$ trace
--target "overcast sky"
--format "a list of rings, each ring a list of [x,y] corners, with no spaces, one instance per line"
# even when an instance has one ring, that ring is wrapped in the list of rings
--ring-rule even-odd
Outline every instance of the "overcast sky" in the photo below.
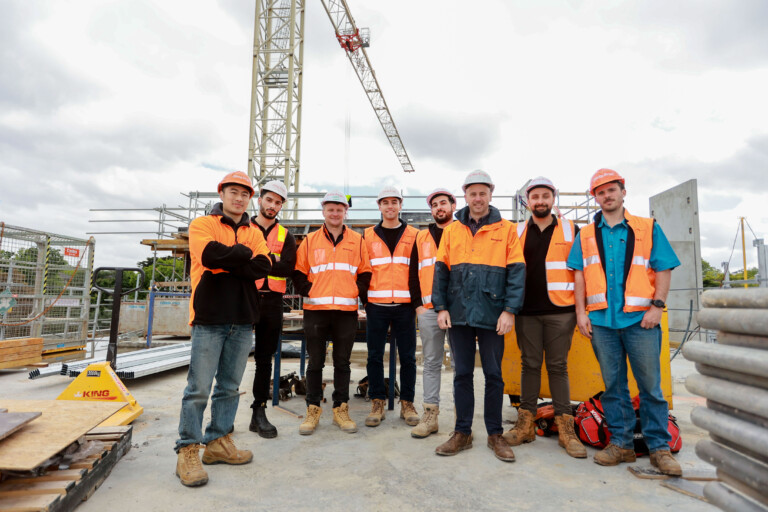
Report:
[[[635,214],[648,215],[648,197],[692,178],[698,181],[703,257],[716,266],[729,258],[739,216],[745,216],[759,238],[768,236],[768,121],[768,2],[762,0],[547,1],[347,0],[358,25],[371,28],[370,58],[416,172],[403,174],[345,57],[319,0],[307,0],[302,148],[302,188],[308,191],[343,189],[346,179],[352,194],[370,193],[385,184],[397,185],[409,194],[424,194],[440,184],[459,192],[464,175],[476,167],[488,170],[497,182],[497,194],[512,194],[532,176],[548,175],[562,191],[586,191],[590,175],[600,167],[613,167],[627,178],[627,207]],[[87,221],[111,218],[138,219],[139,213],[108,214],[88,211],[94,208],[147,208],[187,204],[180,192],[212,191],[227,170],[246,170],[247,163],[254,12],[254,0],[128,0],[56,1],[3,0],[0,11],[0,220],[10,224],[85,238],[92,231],[150,231],[151,223],[99,224]],[[131,266],[152,254],[137,241],[150,235],[97,236],[96,265]],[[747,232],[748,266],[756,266],[751,232]],[[349,113],[352,134],[347,147],[343,130]],[[742,267],[738,247],[731,268]]]

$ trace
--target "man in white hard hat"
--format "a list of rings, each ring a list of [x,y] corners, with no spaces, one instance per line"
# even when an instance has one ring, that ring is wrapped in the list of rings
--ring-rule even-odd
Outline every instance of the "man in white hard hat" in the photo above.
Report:
[[[474,413],[474,366],[477,340],[485,381],[484,415],[488,446],[500,461],[514,462],[514,453],[502,436],[503,430],[501,422],[504,384],[501,371],[501,364],[504,348],[504,335],[512,329],[515,314],[522,308],[525,279],[525,266],[522,250],[513,224],[502,218],[499,210],[490,205],[494,184],[487,172],[478,170],[470,173],[465,180],[463,188],[467,205],[456,214],[457,221],[444,228],[435,268],[432,301],[438,316],[438,327],[450,329],[451,345],[455,358],[454,391],[457,418],[454,431],[449,440],[436,448],[436,454],[449,456],[472,447],[472,421]]]
[[[441,373],[444,355],[444,347],[447,337],[448,331],[438,326],[437,315],[432,304],[432,293],[434,272],[436,257],[444,229],[453,221],[453,216],[456,209],[456,199],[451,191],[443,187],[438,187],[428,195],[427,202],[435,222],[429,224],[428,228],[419,231],[411,256],[411,279],[415,281],[418,290],[413,301],[418,305],[416,310],[423,357],[423,394],[424,412],[419,423],[410,431],[413,438],[424,438],[438,431],[438,421],[440,397]]]
[[[543,176],[531,180],[526,189],[528,207],[532,214],[530,220],[517,224],[517,233],[522,245],[526,266],[525,295],[523,306],[516,318],[515,329],[518,345],[521,352],[521,402],[515,427],[502,435],[511,446],[534,441],[536,437],[534,419],[537,413],[537,401],[540,393],[542,364],[545,360],[560,444],[571,457],[586,458],[586,451],[575,432],[570,399],[567,360],[576,323],[574,300],[574,273],[565,266],[578,227],[572,221],[552,215],[556,194],[555,184]]]
[[[255,348],[254,352],[255,372],[252,389],[254,397],[254,401],[251,406],[253,410],[249,429],[264,438],[273,438],[277,436],[277,428],[268,421],[266,414],[266,405],[269,399],[269,387],[272,368],[272,358],[277,348],[281,333],[283,316],[283,296],[286,292],[287,278],[291,276],[296,262],[296,244],[294,236],[278,221],[277,217],[288,197],[287,187],[280,181],[270,181],[261,188],[258,204],[259,211],[257,215],[251,218],[251,223],[261,231],[268,245],[272,262],[272,269],[266,279],[257,280],[256,285],[259,292],[259,320],[255,327]]]
[[[371,272],[366,246],[361,235],[344,225],[349,200],[341,193],[333,191],[326,194],[321,202],[325,222],[320,229],[309,234],[301,243],[297,252],[297,261],[293,279],[295,290],[303,296],[304,324],[309,360],[307,374],[306,415],[298,430],[301,435],[312,435],[317,428],[322,412],[321,404],[323,397],[322,376],[326,355],[326,341],[333,341],[333,423],[346,433],[357,433],[357,425],[349,416],[350,359],[358,323],[358,298],[365,300],[362,295],[370,282]]]
[[[389,330],[396,343],[400,364],[400,416],[409,426],[415,426],[420,420],[413,404],[415,392],[416,368],[415,356],[416,342],[414,300],[420,300],[412,295],[410,279],[410,259],[418,230],[399,218],[403,199],[398,187],[387,186],[378,193],[377,202],[382,218],[380,223],[365,230],[364,239],[370,259],[372,275],[367,293],[366,316],[366,330],[368,350],[367,368],[369,383],[368,391],[372,402],[371,411],[365,421],[366,426],[377,427],[385,417],[385,407],[386,391],[384,377],[383,358]]]

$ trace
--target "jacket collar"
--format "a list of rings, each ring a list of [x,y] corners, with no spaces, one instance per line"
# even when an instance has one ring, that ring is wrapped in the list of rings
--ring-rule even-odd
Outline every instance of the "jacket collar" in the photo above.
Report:
[[[243,213],[238,223],[235,223],[231,218],[224,214],[223,209],[223,203],[219,202],[214,205],[209,215],[221,217],[220,222],[224,224],[228,225],[236,229],[240,227],[246,226],[250,226],[250,220],[247,213]]]

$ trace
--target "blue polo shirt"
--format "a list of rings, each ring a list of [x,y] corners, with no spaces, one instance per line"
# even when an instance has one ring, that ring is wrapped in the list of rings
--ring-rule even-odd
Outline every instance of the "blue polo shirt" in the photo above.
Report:
[[[645,311],[640,311],[627,313],[623,311],[624,303],[624,269],[628,228],[626,219],[622,219],[621,223],[609,228],[602,215],[596,228],[601,230],[604,253],[606,259],[605,264],[607,287],[607,296],[608,308],[600,310],[592,311],[588,313],[591,323],[600,326],[615,329],[620,329],[628,327],[641,321]],[[678,267],[680,262],[658,223],[653,222],[652,245],[650,260],[650,267],[657,272]],[[580,240],[581,231],[576,236],[567,261],[567,266],[574,270],[583,270],[583,255]]]

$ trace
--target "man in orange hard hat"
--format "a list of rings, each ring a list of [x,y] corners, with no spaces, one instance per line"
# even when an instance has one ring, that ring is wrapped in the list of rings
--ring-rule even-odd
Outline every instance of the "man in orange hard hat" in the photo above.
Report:
[[[240,171],[225,176],[217,186],[221,202],[214,205],[210,214],[193,220],[189,227],[189,244],[191,263],[190,323],[192,327],[192,347],[186,388],[183,395],[179,426],[179,437],[174,448],[178,455],[176,473],[184,486],[198,486],[207,483],[208,477],[200,462],[199,451],[205,445],[202,462],[206,464],[244,464],[253,460],[251,451],[237,449],[231,437],[239,400],[239,386],[245,369],[252,342],[253,324],[258,321],[258,294],[254,280],[264,278],[271,268],[268,248],[260,231],[252,226],[246,211],[254,191],[248,176]],[[211,418],[203,436],[202,421],[215,376],[216,384],[211,400]]]
[[[257,280],[256,285],[259,292],[259,320],[255,326],[255,347],[254,352],[255,372],[252,390],[255,399],[251,406],[253,410],[249,429],[264,438],[273,438],[277,436],[277,429],[266,417],[266,405],[269,398],[269,388],[273,355],[277,349],[282,330],[283,316],[283,297],[287,288],[287,278],[291,276],[296,262],[296,244],[294,236],[278,221],[277,216],[288,196],[287,188],[282,181],[274,180],[262,185],[258,200],[259,213],[251,219],[252,225],[260,230],[266,240],[272,261],[272,269],[266,279]]]
[[[575,300],[578,327],[581,333],[590,339],[602,373],[605,389],[601,399],[611,437],[609,445],[593,457],[597,464],[608,466],[635,461],[634,441],[635,415],[628,390],[626,362],[628,358],[640,392],[640,418],[643,435],[650,451],[650,463],[666,475],[681,476],[681,468],[669,450],[668,406],[661,389],[660,362],[662,333],[659,325],[670,285],[671,270],[681,264],[659,225],[653,219],[631,215],[624,207],[625,179],[614,170],[601,168],[591,178],[590,191],[601,208],[593,222],[581,230],[575,240],[567,262],[568,267],[574,270]]]

